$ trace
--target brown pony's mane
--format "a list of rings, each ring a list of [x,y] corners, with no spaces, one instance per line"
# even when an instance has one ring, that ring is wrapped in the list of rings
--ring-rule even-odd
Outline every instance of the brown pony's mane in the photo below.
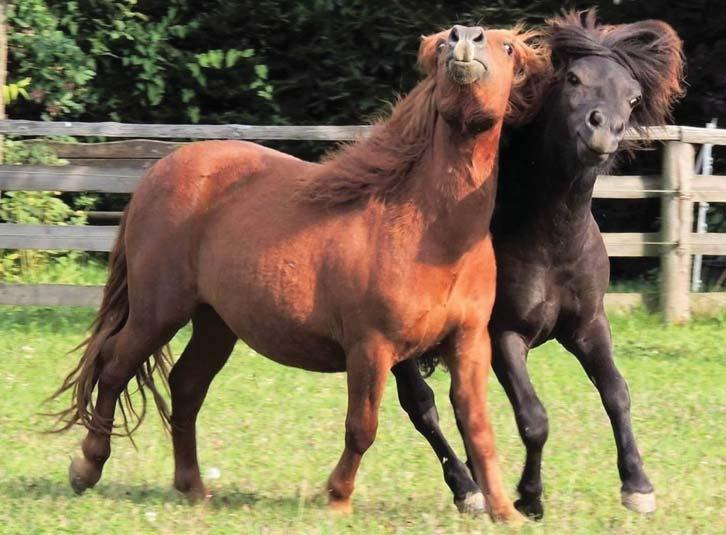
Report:
[[[299,191],[307,201],[331,205],[342,205],[373,197],[388,198],[401,188],[411,176],[413,170],[432,143],[438,112],[434,97],[436,86],[437,45],[448,37],[449,29],[422,38],[419,54],[419,65],[426,76],[413,90],[393,107],[390,117],[379,121],[368,138],[345,146],[331,155],[316,169],[303,178]],[[526,122],[538,111],[544,100],[545,89],[551,78],[551,67],[548,48],[544,46],[541,32],[526,29],[520,24],[509,30],[519,63],[512,85],[504,122],[515,124]]]
[[[367,139],[348,144],[328,157],[319,168],[305,178],[303,185],[303,195],[310,201],[331,205],[342,205],[373,196],[384,197],[398,189],[411,174],[411,170],[421,158],[432,142],[437,112],[433,96],[436,85],[434,77],[430,74],[394,106],[389,120],[380,120]]]
[[[666,23],[656,20],[646,20],[630,24],[604,25],[596,23],[596,9],[578,12],[572,11],[547,21],[549,27],[549,42],[556,71],[555,80],[561,80],[561,76],[571,60],[589,56],[597,56],[610,58],[629,71],[635,80],[640,84],[643,95],[642,103],[632,112],[631,125],[637,127],[665,124],[670,119],[674,102],[684,94],[683,80],[684,70],[682,43],[675,31]]]

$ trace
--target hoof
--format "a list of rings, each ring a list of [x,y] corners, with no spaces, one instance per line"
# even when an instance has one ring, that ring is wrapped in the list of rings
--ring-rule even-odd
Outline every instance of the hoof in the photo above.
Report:
[[[507,510],[498,512],[491,513],[492,522],[503,523],[514,526],[520,526],[524,524],[528,521],[528,518],[520,513],[515,507],[510,506]]]
[[[544,515],[543,507],[540,499],[533,499],[525,500],[523,497],[514,502],[514,506],[520,513],[533,520],[538,521],[542,519]]]
[[[466,494],[463,499],[454,499],[454,502],[459,512],[463,514],[472,515],[476,516],[487,512],[486,504],[482,492],[471,492]]]
[[[212,498],[212,494],[205,488],[195,488],[184,491],[180,491],[184,496],[191,505],[208,502]]]
[[[328,507],[331,512],[338,514],[342,514],[347,515],[353,513],[352,503],[350,498],[346,499],[333,499],[331,498],[328,503]]]
[[[69,479],[70,485],[74,492],[79,495],[89,488],[92,488],[100,479],[101,475],[101,471],[85,458],[74,458],[69,467]]]
[[[638,513],[647,514],[655,512],[656,508],[656,501],[654,492],[644,493],[621,491],[621,502],[626,508]]]

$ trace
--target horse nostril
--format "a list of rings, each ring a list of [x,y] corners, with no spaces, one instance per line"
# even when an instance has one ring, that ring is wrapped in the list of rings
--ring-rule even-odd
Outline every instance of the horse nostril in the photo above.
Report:
[[[450,35],[450,40],[453,42],[457,42],[459,39],[459,35],[456,26],[451,30]]]
[[[588,121],[591,126],[596,128],[601,126],[605,122],[605,118],[603,114],[598,110],[593,110],[588,117]]]
[[[485,41],[485,36],[484,31],[482,28],[478,27],[477,29],[476,27],[476,32],[472,39],[472,41],[478,44],[483,44]]]
[[[613,132],[618,136],[622,135],[624,131],[624,124],[623,122],[619,122],[613,126]]]

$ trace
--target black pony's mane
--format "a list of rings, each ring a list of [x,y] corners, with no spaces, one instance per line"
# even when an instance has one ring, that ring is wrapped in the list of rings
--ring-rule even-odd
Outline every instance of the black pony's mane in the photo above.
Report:
[[[673,29],[664,22],[656,20],[646,20],[634,23],[615,25],[602,25],[597,22],[595,9],[582,12],[571,11],[547,21],[549,27],[547,40],[551,49],[552,59],[555,69],[555,82],[559,80],[571,61],[588,56],[606,57],[615,61],[627,70],[640,85],[643,93],[642,103],[633,112],[630,125],[636,127],[665,124],[671,117],[673,103],[684,94],[683,84],[684,66],[681,40]]]

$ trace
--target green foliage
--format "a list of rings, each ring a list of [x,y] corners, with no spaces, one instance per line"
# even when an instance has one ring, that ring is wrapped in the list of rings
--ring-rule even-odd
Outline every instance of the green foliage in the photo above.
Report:
[[[276,110],[272,100],[272,86],[267,82],[266,70],[252,48],[240,48],[235,41],[220,42],[212,36],[205,42],[190,42],[190,36],[199,29],[201,16],[198,8],[185,0],[174,0],[170,2],[145,2],[140,5],[135,0],[97,1],[33,0],[43,4],[56,17],[57,23],[75,43],[77,47],[95,59],[96,77],[88,84],[93,96],[93,109],[86,109],[84,117],[101,120],[195,122],[206,116],[206,105],[219,99],[222,87],[245,99],[256,111],[268,110],[272,116]]]
[[[30,97],[27,91],[27,87],[31,84],[31,77],[27,77],[16,82],[7,84],[2,87],[3,102],[7,105],[21,97],[27,100],[31,98]]]
[[[38,107],[43,118],[52,118],[69,114],[77,114],[83,112],[88,104],[97,98],[89,89],[88,84],[95,76],[95,63],[92,57],[84,52],[62,26],[62,20],[47,7],[45,0],[23,0],[9,5],[7,14],[8,28],[9,66],[8,71],[19,77],[32,79],[32,83],[27,86],[30,90],[29,96]]]
[[[60,192],[50,191],[15,191],[3,192],[0,198],[0,221],[19,224],[68,225],[82,225],[86,223],[86,211],[95,204],[96,196],[88,194],[75,195],[70,199],[62,200]],[[33,280],[55,265],[72,262],[83,262],[86,257],[85,253],[73,251],[0,250],[0,280],[10,281]],[[46,145],[4,139],[4,163],[15,164],[61,165],[67,162],[58,158]]]

